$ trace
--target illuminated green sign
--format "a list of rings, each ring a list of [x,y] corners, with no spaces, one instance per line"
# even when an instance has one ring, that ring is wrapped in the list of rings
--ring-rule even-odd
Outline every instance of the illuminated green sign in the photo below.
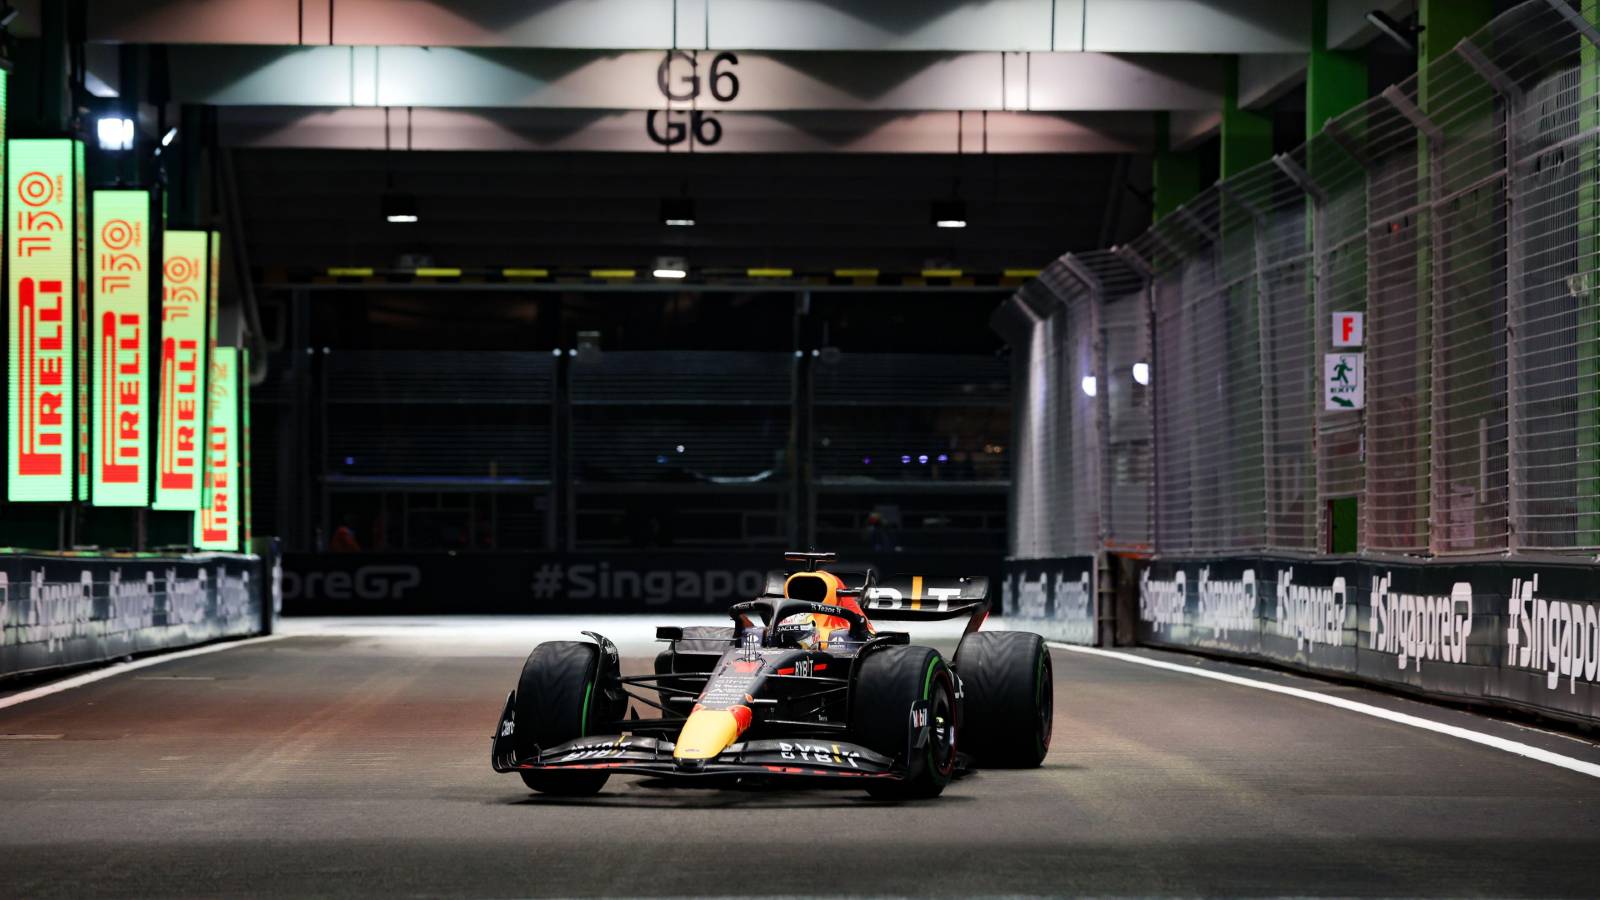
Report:
[[[150,363],[151,295],[150,258],[151,194],[141,190],[96,190],[93,195],[94,229],[91,335],[93,430],[90,443],[93,502],[96,506],[145,506],[149,500],[149,461],[152,408],[150,401]]]
[[[88,266],[87,201],[85,183],[84,146],[81,141],[73,141],[74,154],[75,290],[77,354],[75,370],[77,387],[76,498],[81,501],[89,500],[90,482],[89,473],[90,409],[89,396],[90,387]]]
[[[72,501],[74,494],[76,402],[75,360],[76,282],[74,142],[66,139],[9,140],[6,163],[10,234],[6,236],[9,300],[7,304],[8,356],[8,498],[13,501]]]
[[[240,542],[240,429],[239,416],[241,368],[239,351],[231,347],[217,347],[212,356],[208,385],[207,438],[205,442],[204,503],[195,519],[194,543],[199,548],[213,550],[238,550]]]
[[[162,299],[160,333],[157,458],[154,507],[161,509],[198,511],[202,502],[202,447],[208,330],[207,232],[198,231],[167,231],[163,237]]]
[[[239,447],[241,463],[241,473],[239,510],[241,545],[241,550],[250,551],[253,538],[252,525],[252,501],[250,378],[250,366],[248,350],[241,348],[238,355],[241,432]]]

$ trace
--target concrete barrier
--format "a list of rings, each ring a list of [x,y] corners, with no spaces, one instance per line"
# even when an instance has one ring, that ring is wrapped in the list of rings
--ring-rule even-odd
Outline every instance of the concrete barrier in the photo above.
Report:
[[[283,555],[283,608],[288,615],[394,615],[665,612],[723,613],[732,603],[757,597],[766,589],[768,570],[784,568],[781,550],[762,551],[672,550],[648,551],[621,550],[555,553],[526,552],[398,553],[290,553]],[[910,552],[842,555],[844,563],[873,563],[881,574],[980,575],[999,580],[999,554]]]
[[[0,676],[82,665],[152,651],[187,646],[227,637],[259,634],[271,629],[270,575],[258,556],[205,554],[167,558],[18,555],[0,555]]]
[[[1007,559],[1004,563],[1000,605],[1007,619],[1008,627],[1036,632],[1051,640],[1090,645],[1097,643],[1097,602],[1096,561],[1093,556],[1043,559]]]
[[[1561,563],[1326,561],[1267,556],[1246,556],[1187,560],[1158,559],[1140,571],[1137,640],[1143,644],[1203,650],[1248,659],[1259,659],[1310,672],[1349,677],[1440,699],[1528,711],[1587,725],[1600,724],[1600,574],[1594,566]]]

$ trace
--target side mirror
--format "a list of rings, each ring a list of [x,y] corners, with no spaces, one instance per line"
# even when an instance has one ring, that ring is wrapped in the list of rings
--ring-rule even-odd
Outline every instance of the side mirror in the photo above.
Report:
[[[658,626],[656,629],[656,640],[676,641],[683,639],[683,628],[675,626]]]

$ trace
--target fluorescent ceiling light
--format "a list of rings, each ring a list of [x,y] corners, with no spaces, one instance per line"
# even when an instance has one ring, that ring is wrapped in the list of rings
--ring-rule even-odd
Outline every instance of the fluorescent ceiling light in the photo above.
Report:
[[[408,224],[420,221],[415,197],[410,194],[388,191],[382,197],[382,210],[385,220],[390,223]]]
[[[670,226],[687,227],[696,225],[695,206],[694,202],[690,197],[664,197],[660,203],[660,219],[664,224]]]
[[[97,136],[100,149],[110,151],[124,151],[132,148],[134,136],[134,124],[132,119],[117,117],[102,117],[97,122]]]
[[[654,278],[677,279],[685,278],[687,274],[686,270],[671,268],[658,268],[653,271]]]
[[[968,220],[966,204],[958,200],[950,201],[936,201],[932,204],[930,219],[936,227],[945,228],[963,228],[967,227]]]

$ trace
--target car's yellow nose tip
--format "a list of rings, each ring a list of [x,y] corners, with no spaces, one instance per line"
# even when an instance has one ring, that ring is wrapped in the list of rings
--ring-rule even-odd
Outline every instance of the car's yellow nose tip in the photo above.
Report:
[[[740,731],[738,720],[730,710],[697,709],[690,714],[675,745],[674,758],[680,760],[702,760],[714,758],[735,741]]]

